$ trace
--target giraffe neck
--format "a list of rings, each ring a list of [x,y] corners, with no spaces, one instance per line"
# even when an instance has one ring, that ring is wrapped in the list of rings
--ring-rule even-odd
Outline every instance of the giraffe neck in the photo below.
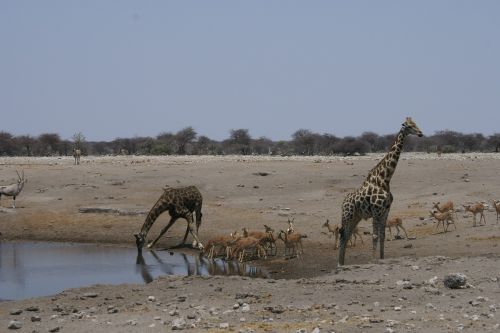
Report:
[[[377,165],[369,174],[367,178],[367,182],[375,183],[381,186],[389,186],[390,181],[394,173],[400,156],[403,148],[404,141],[407,135],[407,133],[403,127],[399,132],[394,143],[388,153],[384,157]]]
[[[145,238],[146,236],[153,224],[161,213],[168,209],[168,202],[163,199],[165,198],[161,197],[160,198],[151,209],[149,212],[141,229],[140,234]]]

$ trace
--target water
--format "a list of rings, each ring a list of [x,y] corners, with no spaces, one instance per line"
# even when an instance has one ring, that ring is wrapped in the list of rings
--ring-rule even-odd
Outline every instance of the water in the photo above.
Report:
[[[194,256],[166,251],[152,251],[144,250],[140,256],[135,248],[104,246],[93,244],[56,243],[38,242],[0,242],[0,300],[14,300],[55,294],[65,289],[86,286],[94,284],[149,283],[155,278],[162,275],[242,275],[254,277],[266,277],[260,269],[244,264],[219,260],[212,261],[199,256]]]

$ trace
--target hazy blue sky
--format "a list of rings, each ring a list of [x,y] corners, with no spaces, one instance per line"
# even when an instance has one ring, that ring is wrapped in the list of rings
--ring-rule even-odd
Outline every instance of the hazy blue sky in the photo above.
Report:
[[[370,131],[384,134],[396,132],[407,115],[411,115],[426,134],[443,129],[490,134],[500,131],[500,1],[370,1],[276,1],[268,0],[236,1],[134,1],[80,0],[42,1],[0,0],[0,129],[16,135],[55,132],[66,138],[81,130],[89,140],[110,140],[117,137],[154,136],[164,131],[175,132],[190,125],[200,134],[216,139],[228,138],[230,129],[247,128],[253,137],[266,136],[273,139],[288,139],[295,130],[302,128],[344,136]]]

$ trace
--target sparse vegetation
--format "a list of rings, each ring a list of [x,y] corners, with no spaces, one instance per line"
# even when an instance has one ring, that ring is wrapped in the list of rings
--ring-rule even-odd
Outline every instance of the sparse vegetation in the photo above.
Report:
[[[252,138],[248,129],[234,129],[230,131],[227,139],[218,141],[199,134],[190,126],[182,129],[176,133],[164,132],[154,137],[117,138],[111,141],[87,141],[82,131],[74,134],[70,140],[64,140],[56,133],[45,133],[35,137],[28,135],[15,136],[5,131],[0,131],[0,156],[67,156],[72,154],[72,150],[75,146],[82,150],[82,154],[89,155],[105,155],[126,153],[132,155],[225,155],[230,154],[253,155],[340,155],[345,156],[388,151],[387,150],[394,140],[395,134],[381,135],[371,132],[366,132],[357,137],[349,136],[341,138],[329,133],[319,134],[306,129],[300,129],[291,135],[291,139],[287,141],[274,141],[266,137]],[[448,130],[444,130],[418,140],[410,137],[405,144],[405,151],[436,153],[499,152],[500,146],[500,132],[488,136],[478,133],[465,134]]]

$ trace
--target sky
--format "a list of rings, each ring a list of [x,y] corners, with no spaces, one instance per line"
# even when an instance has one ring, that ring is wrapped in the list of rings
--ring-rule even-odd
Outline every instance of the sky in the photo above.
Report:
[[[56,133],[66,140],[81,131],[89,141],[112,140],[118,137],[155,136],[163,132],[176,132],[191,125],[198,134],[218,140],[228,138],[231,129],[247,129],[253,138],[265,136],[274,140],[288,140],[297,129],[307,129],[319,133],[329,133],[341,137],[370,131],[380,134],[396,133],[406,116],[412,116],[425,135],[446,129],[467,133],[500,133],[500,1],[421,0],[417,1],[339,1],[251,0],[206,1],[48,0],[44,1],[1,0],[0,7],[0,130],[14,135]]]

